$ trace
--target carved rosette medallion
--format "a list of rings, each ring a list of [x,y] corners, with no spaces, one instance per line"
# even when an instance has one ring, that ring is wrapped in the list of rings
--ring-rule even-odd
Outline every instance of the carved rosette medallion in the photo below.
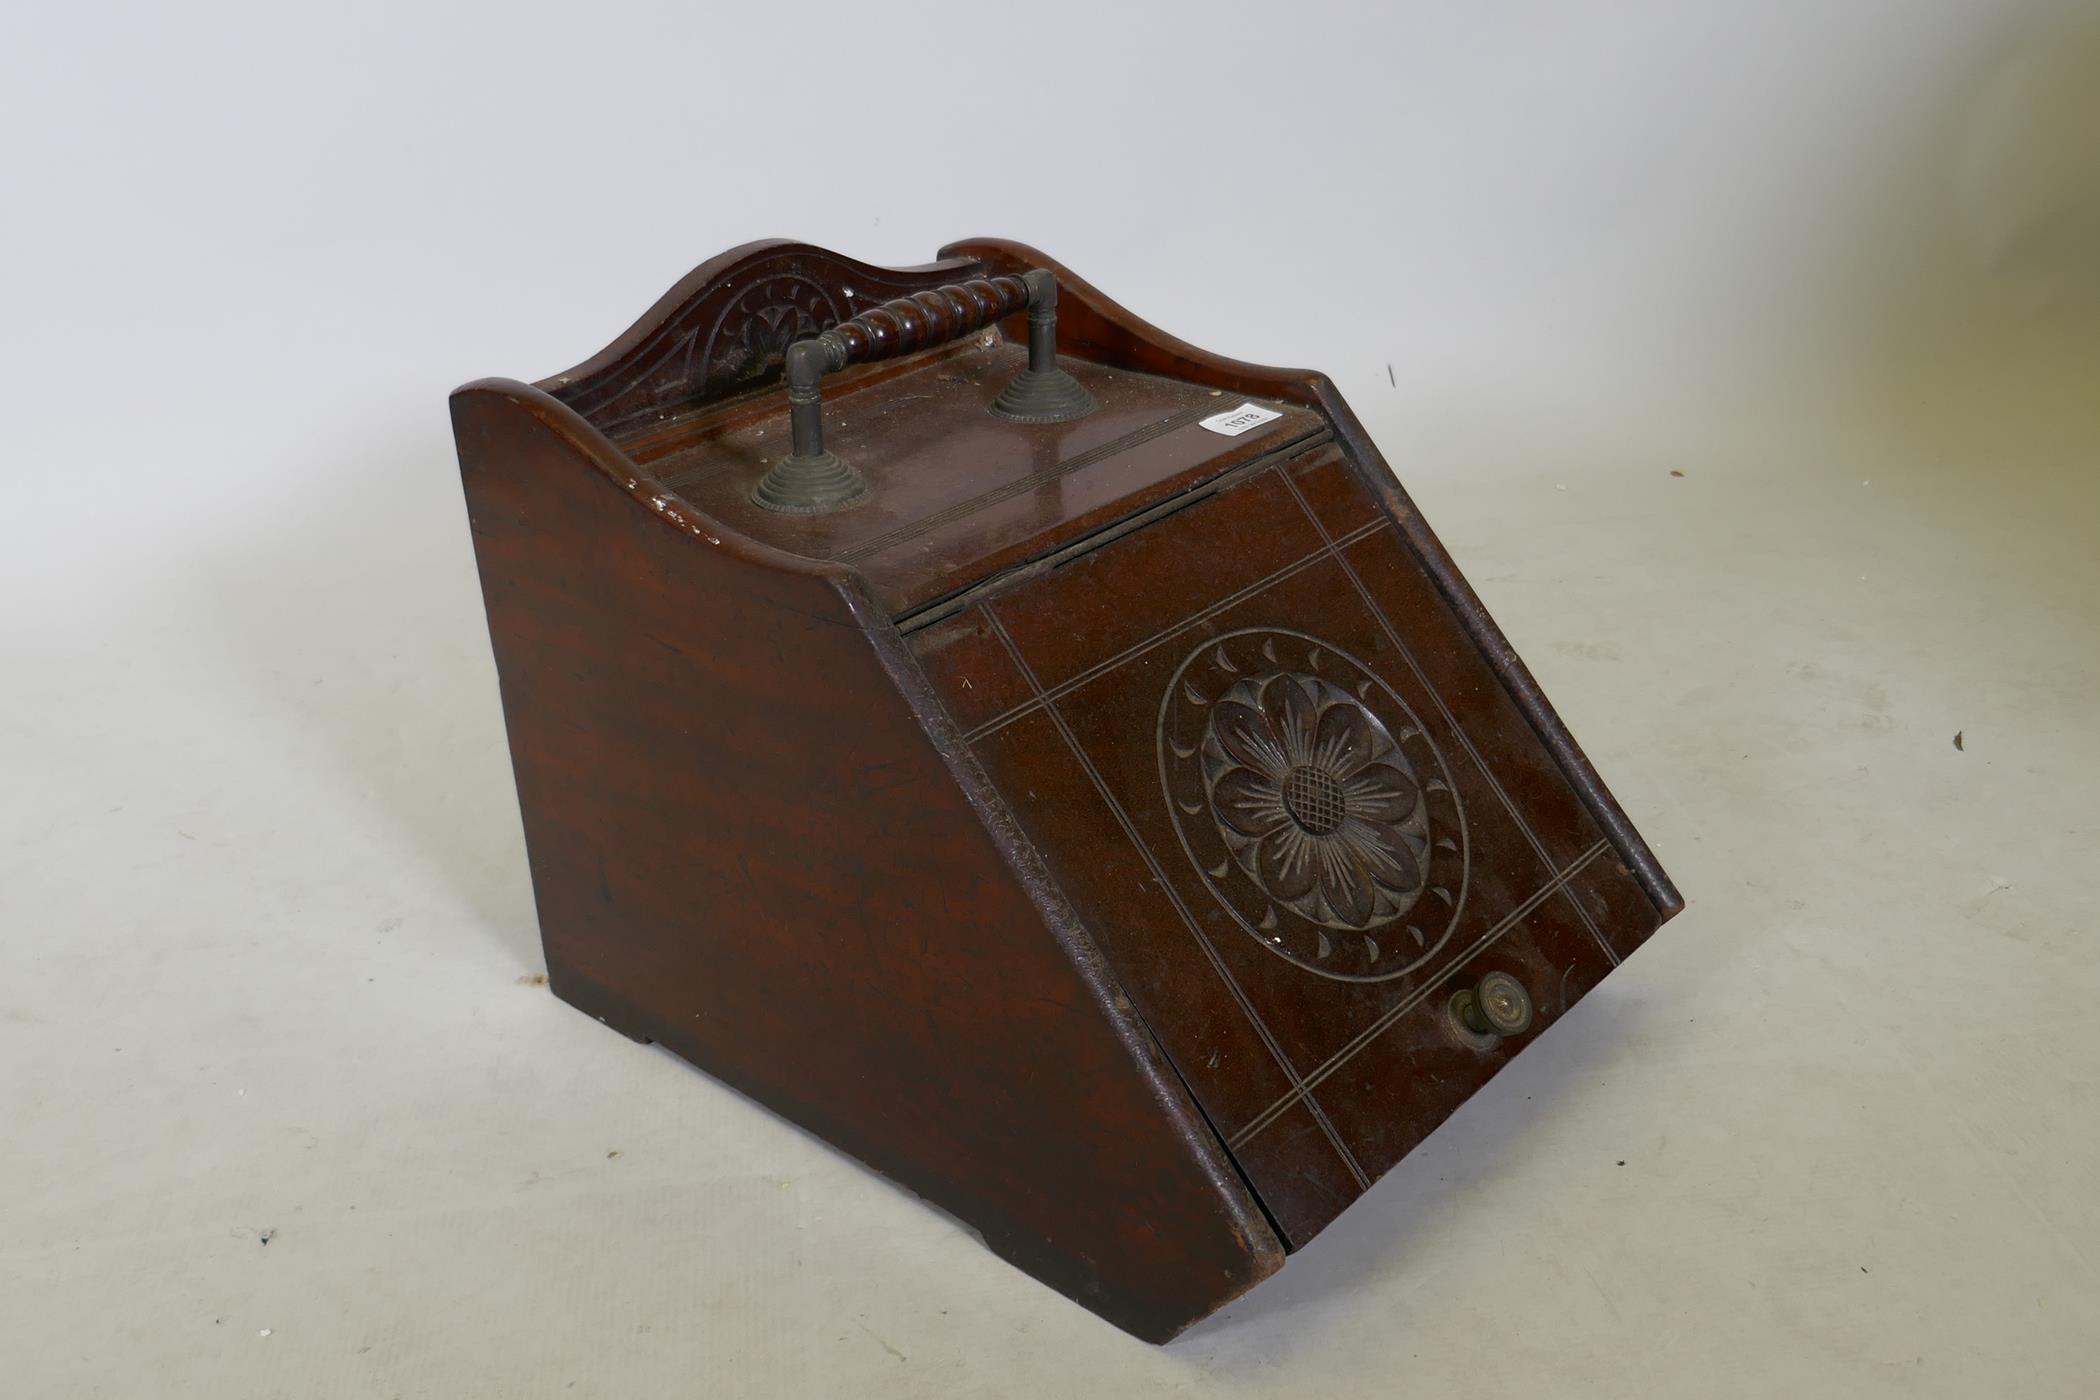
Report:
[[[1184,850],[1219,903],[1262,945],[1308,971],[1339,980],[1381,981],[1406,975],[1431,958],[1449,940],[1465,899],[1469,859],[1463,807],[1442,754],[1406,702],[1360,661],[1305,633],[1274,628],[1239,631],[1206,641],[1186,658],[1167,684],[1158,729],[1159,764],[1165,796]]]
[[[785,348],[794,341],[820,333],[855,314],[850,304],[842,306],[822,284],[802,274],[781,272],[763,276],[726,304],[707,335],[700,359],[709,383],[734,384],[768,372],[779,364]]]

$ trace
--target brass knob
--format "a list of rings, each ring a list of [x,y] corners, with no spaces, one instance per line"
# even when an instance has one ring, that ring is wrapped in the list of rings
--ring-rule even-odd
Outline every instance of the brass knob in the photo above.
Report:
[[[1501,1037],[1520,1035],[1531,1027],[1534,1016],[1533,1002],[1523,986],[1513,975],[1496,971],[1485,974],[1474,987],[1455,993],[1451,1005],[1451,1012],[1465,1029],[1478,1036]]]

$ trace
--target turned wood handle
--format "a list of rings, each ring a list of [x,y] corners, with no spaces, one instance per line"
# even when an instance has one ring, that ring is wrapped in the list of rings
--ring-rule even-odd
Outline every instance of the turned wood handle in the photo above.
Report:
[[[1031,365],[1041,357],[1054,357],[1056,290],[1054,276],[1045,269],[1033,269],[1025,273],[971,279],[895,299],[868,310],[812,338],[792,343],[785,352],[785,373],[795,456],[812,459],[823,453],[819,381],[822,375],[858,363],[894,357],[950,341],[995,323],[1023,309],[1029,309]]]
[[[891,300],[859,314],[815,338],[826,352],[827,370],[838,370],[849,364],[886,359],[950,341],[997,322],[1033,304],[1036,298],[1028,279],[1051,277],[1046,271],[1023,276],[1007,275],[971,279]]]
[[[1095,404],[1083,386],[1055,363],[1057,283],[1049,270],[1035,269],[1019,274],[976,278],[919,292],[871,308],[815,336],[789,344],[783,356],[793,449],[758,482],[751,499],[764,508],[793,513],[817,513],[855,504],[869,493],[864,477],[824,448],[820,377],[852,364],[900,356],[954,340],[1026,309],[1028,313],[1028,364],[988,407],[992,413],[1016,422],[1043,423],[1067,421],[1090,412]]]

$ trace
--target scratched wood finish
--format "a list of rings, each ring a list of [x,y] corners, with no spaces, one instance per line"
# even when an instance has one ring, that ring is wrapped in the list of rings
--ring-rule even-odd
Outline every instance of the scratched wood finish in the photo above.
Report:
[[[631,1037],[657,1041],[966,1220],[1003,1256],[1137,1336],[1162,1341],[1268,1275],[1681,906],[1677,894],[1324,376],[1216,358],[1145,324],[1033,249],[979,240],[915,269],[878,269],[804,244],[753,243],[703,265],[601,354],[538,385],[485,380],[456,392],[452,409],[553,990]],[[826,379],[828,442],[870,478],[870,502],[832,516],[778,517],[747,501],[787,434],[778,380],[784,346],[898,296],[1042,266],[1060,279],[1060,356],[1101,405],[1089,419],[1031,426],[992,419],[984,405],[1022,360],[1023,319]],[[1493,970],[1517,977],[1538,1012],[1529,1031],[1495,1040],[1454,1022],[1449,997]],[[1195,420],[1247,398],[1278,416],[1240,439],[1208,434]]]

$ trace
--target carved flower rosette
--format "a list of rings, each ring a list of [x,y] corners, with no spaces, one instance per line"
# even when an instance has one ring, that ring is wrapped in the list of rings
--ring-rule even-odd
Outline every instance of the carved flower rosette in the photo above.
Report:
[[[1163,702],[1159,736],[1161,778],[1182,844],[1208,888],[1239,925],[1271,951],[1312,972],[1342,980],[1379,981],[1402,976],[1426,962],[1448,940],[1464,899],[1467,869],[1464,812],[1441,754],[1406,702],[1362,663],[1314,638],[1280,629],[1255,629],[1204,642],[1176,671]]]
[[[721,309],[701,348],[701,363],[709,384],[735,385],[775,370],[788,344],[826,330],[853,314],[850,294],[843,306],[822,283],[799,273],[781,271],[760,277]]]

